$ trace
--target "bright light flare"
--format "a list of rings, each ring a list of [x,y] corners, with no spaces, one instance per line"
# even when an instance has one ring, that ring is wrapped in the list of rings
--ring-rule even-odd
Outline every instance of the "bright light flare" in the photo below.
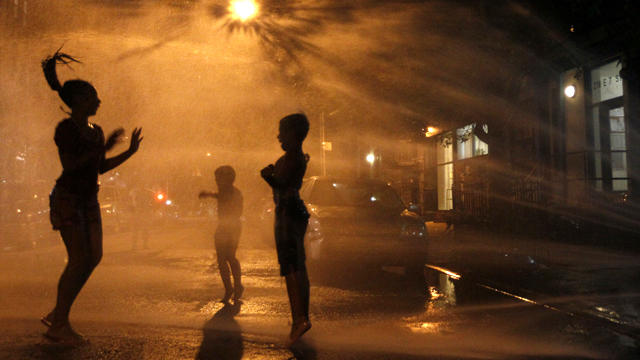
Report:
[[[564,93],[566,97],[573,98],[576,94],[576,87],[573,85],[569,85],[564,89]]]
[[[445,268],[433,265],[426,265],[426,267],[430,268],[437,271],[441,272],[447,275],[451,278],[455,280],[459,280],[461,277],[462,276],[450,270],[446,269]]]
[[[366,161],[371,164],[373,164],[375,160],[375,155],[373,153],[369,153],[366,157]]]
[[[251,0],[232,0],[230,3],[229,8],[232,18],[239,20],[243,22],[255,17],[258,12],[258,5],[255,1]]]
[[[162,200],[163,200],[165,196],[163,195],[165,194],[159,193],[156,195],[156,199],[161,201]]]
[[[438,128],[432,126],[428,126],[426,129],[425,133],[424,131],[425,137],[431,137],[437,134],[439,130]]]

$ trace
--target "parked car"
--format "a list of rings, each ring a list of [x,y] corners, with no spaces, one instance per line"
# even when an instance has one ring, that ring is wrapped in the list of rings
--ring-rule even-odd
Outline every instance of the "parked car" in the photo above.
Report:
[[[421,275],[426,260],[427,232],[424,220],[417,214],[407,209],[394,189],[383,181],[371,179],[343,179],[328,177],[312,177],[304,180],[300,193],[302,198],[306,203],[311,216],[305,239],[307,258],[311,265],[336,262],[349,263],[359,266],[403,266],[411,272]]]

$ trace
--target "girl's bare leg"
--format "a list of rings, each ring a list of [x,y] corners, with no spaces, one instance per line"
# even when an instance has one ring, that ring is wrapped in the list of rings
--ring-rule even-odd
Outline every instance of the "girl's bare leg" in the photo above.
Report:
[[[61,235],[67,249],[68,257],[68,262],[59,280],[56,306],[52,312],[42,319],[43,323],[50,320],[50,327],[46,334],[50,338],[61,341],[69,341],[82,340],[82,336],[75,332],[71,327],[69,320],[70,309],[77,296],[102,257],[102,238],[101,223],[93,222],[86,225],[81,223],[61,228]]]

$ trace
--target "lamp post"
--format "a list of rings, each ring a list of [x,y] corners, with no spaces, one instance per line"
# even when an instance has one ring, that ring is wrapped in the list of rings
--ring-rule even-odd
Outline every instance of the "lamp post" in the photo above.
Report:
[[[372,150],[369,154],[367,154],[365,158],[367,162],[368,162],[370,166],[369,171],[370,178],[373,178],[374,172],[374,165],[376,158],[376,157]]]

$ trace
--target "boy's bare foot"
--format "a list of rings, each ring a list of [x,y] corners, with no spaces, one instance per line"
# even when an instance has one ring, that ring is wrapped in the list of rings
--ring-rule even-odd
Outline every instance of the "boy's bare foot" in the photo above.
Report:
[[[236,286],[234,292],[234,297],[233,295],[234,301],[235,302],[236,302],[240,300],[244,291],[244,286],[240,285]]]
[[[51,327],[53,323],[54,317],[54,311],[52,311],[47,315],[45,316],[40,318],[41,323],[45,325],[47,327]]]
[[[287,347],[291,347],[299,338],[311,328],[311,324],[309,320],[307,319],[303,321],[302,321],[292,324],[292,326],[288,341],[287,342]]]
[[[88,340],[82,335],[73,330],[69,323],[62,325],[55,325],[51,326],[44,336],[54,342],[66,345],[80,345],[88,343]]]

